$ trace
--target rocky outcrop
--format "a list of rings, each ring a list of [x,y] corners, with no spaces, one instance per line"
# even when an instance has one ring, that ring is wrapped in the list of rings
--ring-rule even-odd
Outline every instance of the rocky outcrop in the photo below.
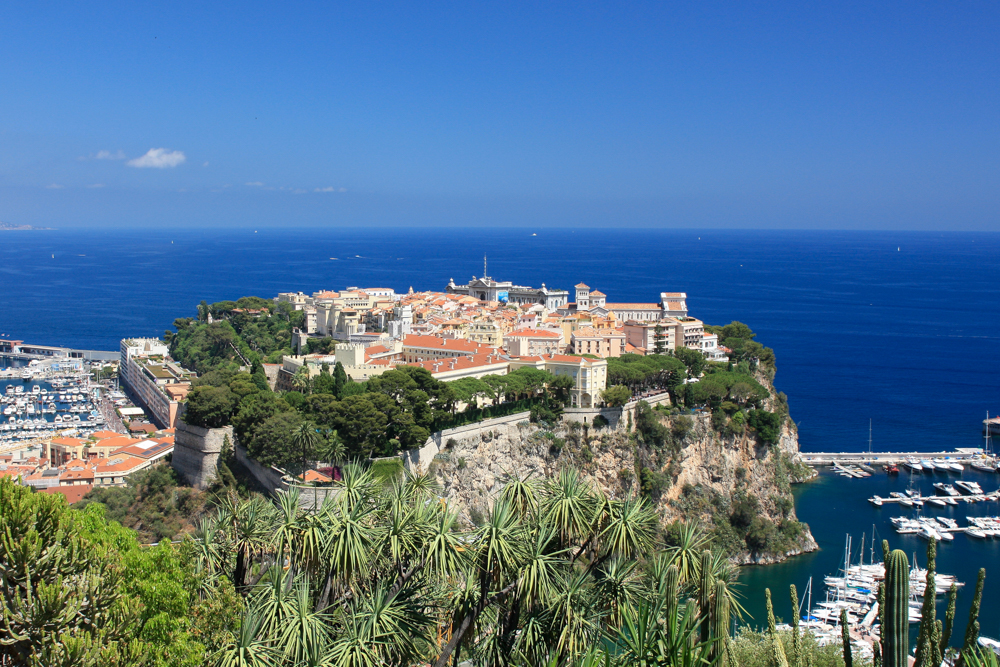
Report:
[[[642,491],[652,499],[665,525],[677,519],[701,521],[707,528],[732,537],[730,552],[738,563],[768,563],[817,548],[808,527],[797,523],[789,483],[803,479],[809,469],[798,463],[797,430],[786,418],[777,445],[761,445],[747,432],[724,434],[713,430],[710,415],[686,417],[672,442],[657,447],[644,444],[632,426],[634,419],[623,418],[616,429],[594,429],[581,424],[563,423],[551,429],[522,421],[451,437],[429,467],[450,499],[467,508],[466,518],[473,522],[486,510],[510,473],[545,478],[565,467],[575,467],[611,497],[621,497]],[[749,503],[761,520],[754,526],[760,532],[783,530],[780,550],[756,550],[738,541],[748,532],[726,523],[737,502]],[[662,423],[669,429],[682,417],[656,412]]]

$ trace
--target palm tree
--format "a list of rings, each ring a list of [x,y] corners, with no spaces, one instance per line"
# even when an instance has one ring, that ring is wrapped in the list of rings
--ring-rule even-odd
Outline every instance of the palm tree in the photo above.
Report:
[[[667,551],[670,555],[670,562],[676,565],[681,579],[681,583],[692,582],[698,577],[698,565],[701,553],[709,542],[709,538],[697,523],[683,523],[680,528],[679,541],[676,546],[670,547]]]
[[[304,422],[293,430],[291,440],[293,446],[300,456],[301,468],[301,472],[305,472],[309,467],[310,457],[314,457],[322,441],[315,424],[308,422]]]
[[[308,366],[304,364],[295,373],[292,378],[292,387],[297,391],[307,394],[311,392],[312,378],[309,371]]]
[[[220,512],[219,523],[227,528],[236,558],[236,562],[233,577],[233,582],[238,592],[246,592],[246,576],[253,562],[269,551],[273,530],[274,514],[272,505],[257,494],[246,501],[241,501],[234,492],[230,492]]]

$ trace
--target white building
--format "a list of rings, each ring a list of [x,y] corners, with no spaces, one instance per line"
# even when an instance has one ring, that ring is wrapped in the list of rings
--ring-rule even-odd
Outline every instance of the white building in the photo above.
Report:
[[[181,405],[189,390],[191,382],[197,375],[182,368],[169,355],[169,348],[162,340],[148,338],[135,338],[121,340],[120,352],[119,377],[124,386],[129,389],[136,399],[148,409],[153,420],[162,428],[174,428],[181,411]]]

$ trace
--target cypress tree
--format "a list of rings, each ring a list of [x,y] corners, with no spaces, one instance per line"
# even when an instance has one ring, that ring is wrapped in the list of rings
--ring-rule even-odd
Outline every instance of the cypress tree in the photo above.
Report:
[[[800,613],[796,587],[793,583],[790,587],[790,596],[792,607],[792,628],[793,632],[792,643],[792,658],[791,663],[793,667],[801,667],[801,653],[799,623],[800,617]]]
[[[873,661],[872,663],[873,667],[882,667],[882,663],[881,648],[880,642],[873,642]]]
[[[728,667],[729,629],[730,622],[729,599],[727,588],[724,581],[715,581],[711,610],[711,634],[715,642],[712,646],[712,657],[717,658],[716,667]]]
[[[768,631],[771,642],[771,654],[769,662],[769,667],[788,667],[787,660],[779,638],[776,631],[776,624],[772,604],[771,593],[769,588],[765,589],[766,601],[766,606],[768,617]]]
[[[333,374],[334,382],[334,390],[335,396],[339,399],[343,398],[343,390],[348,381],[348,377],[342,363],[338,361],[335,365]]]
[[[985,569],[981,568],[978,576],[976,589],[970,610],[969,620],[966,631],[964,643],[958,664],[962,666],[965,662],[965,657],[971,654],[976,650],[979,634],[980,625],[978,619],[985,577]]]
[[[946,652],[953,630],[956,608],[957,590],[957,586],[954,582],[950,588],[948,594],[948,602],[945,616],[945,620],[940,645],[940,651],[942,655]]]
[[[928,541],[927,552],[928,561],[925,588],[921,613],[921,620],[918,632],[917,644],[914,663],[914,667],[938,667],[940,661],[936,665],[931,662],[935,651],[931,644],[936,620],[936,595],[935,580],[936,558],[936,540],[932,538]]]
[[[842,634],[843,656],[845,667],[853,667],[853,660],[848,622],[847,609],[841,609],[841,628]]]

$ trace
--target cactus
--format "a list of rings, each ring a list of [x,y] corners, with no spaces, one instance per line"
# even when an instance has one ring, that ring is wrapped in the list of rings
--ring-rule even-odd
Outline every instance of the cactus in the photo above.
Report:
[[[667,568],[664,580],[664,598],[666,602],[665,611],[665,618],[675,618],[678,610],[679,588],[679,568],[675,565],[671,565]]]
[[[728,667],[728,653],[730,614],[728,590],[725,581],[716,581],[711,608],[711,635],[715,641],[712,647],[712,658],[717,659],[716,667]]]
[[[792,607],[792,650],[791,663],[792,667],[801,667],[801,653],[799,623],[800,619],[800,612],[796,587],[793,583],[790,587],[790,596]]]
[[[890,552],[889,544],[887,540],[883,540],[882,544],[883,558],[883,562],[884,566],[888,561]]]
[[[881,629],[883,648],[883,667],[907,667],[908,651],[908,629],[909,565],[906,553],[898,549],[891,552],[885,564],[885,606],[884,623]]]
[[[848,618],[846,609],[842,609],[840,618],[841,626],[844,663],[845,667],[853,667],[853,660],[848,622]]]
[[[703,643],[708,641],[710,637],[711,611],[712,596],[714,587],[711,564],[712,556],[710,551],[704,550],[701,557],[699,569],[699,588],[698,593],[699,615],[701,619],[700,630],[700,636]]]
[[[788,667],[787,660],[780,639],[777,634],[776,629],[776,624],[772,604],[771,593],[769,588],[765,589],[766,601],[766,606],[768,618],[768,631],[771,644],[771,657],[769,661],[769,667]]]
[[[914,667],[939,667],[940,661],[932,663],[935,648],[931,646],[936,618],[936,595],[935,580],[936,558],[936,540],[932,537],[927,544],[927,556],[928,560],[925,590],[921,614],[921,622],[919,627],[914,662]]]
[[[954,582],[950,588],[948,594],[948,600],[943,630],[941,640],[939,645],[942,656],[946,652],[953,631],[956,608],[957,590],[957,586]]]
[[[970,614],[963,646],[960,658],[958,664],[963,666],[967,655],[971,655],[977,648],[980,627],[978,619],[985,577],[985,569],[980,569],[977,581],[976,589],[970,610]]]

